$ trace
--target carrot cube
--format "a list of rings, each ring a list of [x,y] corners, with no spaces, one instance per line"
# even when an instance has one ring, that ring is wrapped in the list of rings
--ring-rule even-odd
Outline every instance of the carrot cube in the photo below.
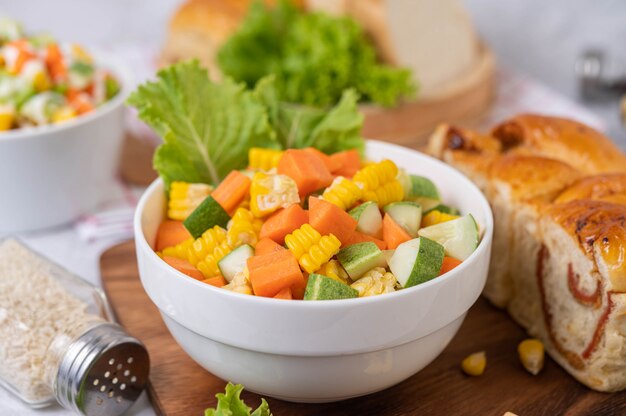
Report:
[[[249,177],[238,171],[235,170],[230,172],[211,194],[211,195],[222,207],[227,213],[231,214],[243,200],[248,192],[251,184],[251,180]]]
[[[352,238],[357,226],[357,221],[345,211],[333,204],[324,200],[314,197],[309,197],[309,222],[311,226],[323,235],[333,234],[341,241],[342,245],[348,244]]]
[[[261,238],[270,238],[276,242],[276,243],[283,244],[285,236],[304,224],[308,222],[308,213],[297,204],[294,204],[286,208],[282,209],[271,216],[264,222],[261,228],[259,236]]]
[[[286,248],[277,243],[270,238],[261,238],[257,243],[255,247],[255,255],[258,256],[271,253],[275,251],[285,250]]]
[[[174,257],[168,256],[164,256],[163,259],[167,264],[184,274],[198,280],[203,280],[205,279],[201,272],[189,262],[185,260]]]
[[[161,251],[165,248],[174,246],[192,237],[188,230],[186,229],[181,221],[165,220],[159,226],[157,233],[155,248],[156,251]]]
[[[337,166],[336,170],[331,170],[332,174],[347,177],[352,177],[360,169],[361,165],[361,161],[359,153],[357,150],[349,150],[332,154],[329,157],[333,166]]]
[[[292,178],[297,184],[300,196],[303,197],[315,191],[330,185],[333,179],[329,170],[321,158],[309,151],[298,149],[289,149],[284,153],[279,162],[277,169],[278,173],[286,175]]]
[[[304,280],[303,275],[296,258],[289,250],[281,250],[259,256],[255,256],[248,258],[247,263],[249,273],[249,277],[254,293],[258,296],[273,297],[284,288],[288,288],[294,285],[302,284]]]

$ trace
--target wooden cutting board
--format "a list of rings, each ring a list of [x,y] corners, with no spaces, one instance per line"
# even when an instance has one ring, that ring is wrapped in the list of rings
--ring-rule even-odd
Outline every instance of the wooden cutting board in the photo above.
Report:
[[[328,404],[296,404],[267,398],[274,416],[295,415],[493,415],[500,416],[509,410],[521,416],[542,415],[578,415],[609,416],[626,415],[626,393],[603,394],[591,391],[571,378],[552,359],[547,359],[543,371],[536,377],[524,371],[517,357],[516,346],[524,337],[524,332],[501,312],[480,299],[471,309],[457,336],[437,359],[418,374],[390,389],[364,397]],[[224,390],[225,382],[205,371],[188,357],[169,334],[157,310],[143,290],[140,282],[135,258],[134,243],[130,241],[112,248],[103,254],[101,260],[102,281],[119,322],[132,334],[145,343],[151,356],[151,371],[148,389],[151,400],[158,414],[170,416],[202,416],[204,408],[216,406],[215,394]],[[487,370],[482,377],[467,377],[460,371],[459,364],[466,355],[481,350],[486,351],[488,359]],[[257,407],[260,402],[260,396],[245,391],[242,396],[249,406]]]

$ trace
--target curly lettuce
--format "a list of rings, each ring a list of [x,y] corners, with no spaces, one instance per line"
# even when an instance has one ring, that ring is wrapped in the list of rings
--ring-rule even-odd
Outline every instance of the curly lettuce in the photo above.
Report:
[[[205,410],[205,416],[273,416],[265,399],[262,399],[261,404],[254,412],[240,397],[243,387],[241,384],[234,385],[230,382],[226,385],[225,393],[215,394],[218,401],[216,408],[209,408]]]
[[[142,84],[129,96],[128,103],[137,108],[139,117],[163,138],[163,144],[158,147],[154,157],[154,166],[164,181],[167,189],[172,181],[218,184],[231,170],[245,168],[248,163],[248,150],[252,147],[279,148],[295,148],[314,147],[326,153],[356,148],[363,151],[364,143],[361,134],[363,119],[357,108],[357,95],[354,91],[346,90],[336,107],[324,108],[288,104],[280,100],[275,80],[272,76],[260,80],[254,90],[248,90],[244,84],[235,82],[227,78],[218,84],[209,79],[208,73],[196,60],[176,64],[158,72],[156,80]]]
[[[223,45],[218,54],[218,63],[223,73],[251,87],[266,75],[274,74],[280,99],[289,102],[317,106],[327,106],[337,103],[346,89],[354,89],[363,101],[376,103],[385,106],[393,106],[403,99],[413,97],[417,89],[409,70],[382,64],[377,61],[376,51],[367,39],[360,25],[349,17],[333,17],[323,13],[307,13],[296,8],[288,1],[284,0],[274,7],[267,6],[259,1],[255,2],[237,32]]]
[[[128,103],[137,108],[139,117],[150,126],[162,137],[164,142],[157,150],[154,157],[154,165],[166,184],[175,180],[218,184],[231,170],[243,168],[247,165],[247,155],[249,147],[279,147],[274,131],[269,122],[265,106],[243,85],[227,79],[218,84],[210,81],[207,71],[196,60],[173,65],[158,72],[156,81],[146,83],[138,87],[128,99]]]

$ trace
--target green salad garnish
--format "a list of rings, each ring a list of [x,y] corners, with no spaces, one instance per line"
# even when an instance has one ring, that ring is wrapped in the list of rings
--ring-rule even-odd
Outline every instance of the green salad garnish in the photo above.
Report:
[[[215,394],[218,401],[216,408],[209,408],[205,410],[205,416],[273,416],[265,399],[262,399],[261,404],[254,412],[240,397],[243,387],[241,384],[234,385],[229,382],[226,386],[225,393]]]
[[[356,148],[361,150],[365,147],[360,132],[364,117],[358,112],[356,92],[349,90],[343,93],[337,106],[326,109],[297,106],[280,101],[275,80],[271,77],[261,79],[253,90],[228,78],[218,84],[210,80],[207,71],[194,60],[175,64],[158,72],[156,80],[144,83],[129,96],[128,103],[138,109],[139,117],[156,131],[163,139],[164,143],[160,145],[155,154],[154,165],[167,186],[173,181],[218,184],[231,170],[246,168],[248,161],[248,151],[251,147],[280,148],[302,148],[310,146],[327,153]]]
[[[259,1],[255,2],[238,30],[219,51],[218,62],[223,73],[252,87],[262,78],[270,74],[276,74],[276,88],[279,98],[284,101],[322,106],[338,103],[345,89],[353,88],[358,92],[362,100],[392,107],[404,98],[410,98],[417,92],[409,69],[391,67],[378,62],[375,49],[366,37],[360,25],[350,17],[335,17],[319,12],[305,12],[296,8],[288,0],[282,0],[274,7],[269,7]]]

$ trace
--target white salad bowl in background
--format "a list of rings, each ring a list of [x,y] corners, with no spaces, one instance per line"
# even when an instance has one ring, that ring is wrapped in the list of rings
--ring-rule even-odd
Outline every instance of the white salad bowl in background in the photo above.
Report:
[[[487,275],[492,240],[493,222],[490,207],[478,188],[459,172],[437,160],[407,148],[368,140],[366,154],[371,160],[390,159],[409,172],[429,177],[439,189],[444,202],[474,215],[484,233],[476,251],[458,267],[444,275],[418,286],[383,295],[356,299],[321,301],[288,301],[238,294],[202,283],[175,270],[160,259],[152,248],[158,226],[165,217],[166,200],[162,182],[158,179],[147,190],[139,202],[134,221],[138,265],[142,283],[148,295],[158,308],[171,334],[186,352],[203,367],[220,378],[242,384],[249,390],[265,395],[296,402],[329,402],[372,393],[392,386],[415,374],[437,357],[455,335],[467,312],[482,291]]]
[[[38,230],[68,223],[89,212],[105,201],[114,186],[124,129],[124,102],[132,86],[129,70],[118,60],[107,55],[95,54],[96,65],[109,69],[119,82],[121,89],[115,97],[92,111],[62,123],[10,130],[0,133],[0,187],[3,196],[0,205],[0,234]]]

